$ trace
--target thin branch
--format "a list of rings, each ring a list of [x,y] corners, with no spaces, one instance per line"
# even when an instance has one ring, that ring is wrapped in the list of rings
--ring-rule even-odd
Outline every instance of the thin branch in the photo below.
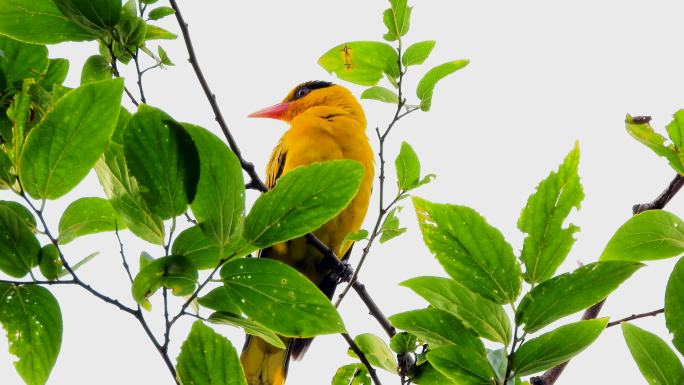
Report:
[[[139,48],[138,50],[137,48],[135,53],[128,51],[131,56],[133,57],[136,69],[137,75],[137,82],[139,90],[140,98],[141,102],[147,104],[146,99],[144,91],[143,86],[142,80],[144,72],[140,70],[139,59]]]
[[[28,285],[55,285],[70,284],[74,284],[77,282],[73,280],[59,281],[56,280],[54,281],[41,280],[25,281],[0,280],[0,284],[8,284],[17,286]]]
[[[162,346],[164,351],[168,351],[168,347],[170,340],[170,333],[171,325],[169,320],[168,303],[168,289],[164,286],[162,291],[163,295],[164,317],[165,324],[164,325],[164,341]]]
[[[245,160],[224,119],[215,97],[209,86],[199,65],[192,41],[189,34],[188,24],[185,21],[179,8],[176,0],[169,0],[170,5],[174,9],[176,18],[180,28],[188,53],[190,62],[214,114],[215,118],[228,142],[229,146],[240,162],[243,170],[247,173],[250,178],[248,186],[262,192],[268,191],[268,189],[259,176],[255,169],[253,164]],[[333,266],[333,271],[347,271],[348,267],[344,265],[331,249],[319,240],[312,234],[307,234],[307,241],[313,241],[313,244],[325,258],[327,262]],[[182,314],[193,299],[196,298],[197,294],[209,280],[206,280],[184,305],[180,313],[171,320],[172,325]],[[381,325],[390,324],[381,312],[374,312],[369,306],[369,309],[377,319],[383,319]],[[364,288],[358,295],[366,295],[361,299],[367,304],[374,303]],[[211,273],[213,275],[220,265]]]
[[[632,321],[633,320],[642,318],[655,316],[659,314],[664,313],[664,308],[661,308],[656,310],[644,313],[636,314],[614,321],[608,323],[606,327],[610,327],[618,325],[624,322]]]
[[[684,184],[684,176],[677,174],[672,180],[663,192],[660,193],[653,201],[646,203],[634,205],[632,209],[633,214],[636,215],[644,211],[658,209],[663,209],[678,192]],[[530,382],[534,385],[553,385],[562,373],[569,362],[569,360],[546,371],[541,377],[533,377]],[[606,298],[600,302],[587,309],[583,315],[582,320],[596,319],[606,300]],[[643,119],[650,119],[650,117],[639,117]]]
[[[111,59],[111,61],[110,65],[112,69],[112,73],[113,73],[115,77],[119,78],[120,77],[120,73],[117,66],[117,59],[113,52],[112,46],[111,43],[106,47],[108,48]],[[127,95],[133,104],[137,107],[139,104],[137,100],[136,100],[134,96],[126,86],[124,86],[124,90]]]
[[[172,220],[167,243],[164,245],[165,255],[168,256],[170,250],[171,244],[176,227],[176,217],[172,217]]]
[[[346,341],[352,350],[358,357],[362,363],[363,363],[372,379],[375,385],[381,385],[380,381],[375,370],[369,362],[364,354],[349,334],[345,333],[341,333],[342,336]]]
[[[122,259],[122,263],[131,283],[133,282],[133,279],[131,271],[126,259],[124,251],[124,247],[119,234],[118,227],[118,223],[115,219],[115,233],[117,240],[119,244],[119,251]]]
[[[364,303],[368,309],[370,314],[378,321],[380,325],[385,331],[390,338],[396,334],[396,330],[384,315],[380,309],[370,296],[366,290],[365,285],[360,282],[361,281],[356,281],[352,286],[355,290]]]
[[[174,325],[176,321],[184,315],[188,314],[186,311],[189,306],[198,296],[201,291],[213,278],[215,274],[223,265],[226,262],[234,256],[230,256],[230,257],[222,259],[212,271],[206,279],[197,288],[181,307],[180,311],[169,321],[169,329]]]

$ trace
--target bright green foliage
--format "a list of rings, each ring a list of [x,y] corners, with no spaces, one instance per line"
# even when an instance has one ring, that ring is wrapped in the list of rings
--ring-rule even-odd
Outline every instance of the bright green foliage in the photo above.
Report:
[[[152,212],[163,219],[174,217],[184,213],[195,195],[199,176],[199,157],[197,147],[185,129],[168,115],[162,111],[142,104],[128,123],[123,135],[125,160],[131,175],[135,177],[140,186],[140,193]]]
[[[388,41],[393,41],[397,40],[408,32],[410,23],[410,18],[412,7],[407,7],[407,0],[390,0],[391,8],[384,11],[383,16],[383,21],[388,30],[388,32],[382,37]]]
[[[643,265],[639,263],[626,261],[606,261],[593,263],[583,266],[570,273],[563,274],[543,282],[531,290],[522,300],[517,310],[516,317],[518,324],[525,324],[525,331],[532,333],[558,319],[585,309],[602,300]]]
[[[236,314],[240,314],[241,310],[233,298],[229,294],[227,290],[223,285],[215,288],[205,295],[199,298],[198,301],[201,306],[214,310],[218,312]]]
[[[437,370],[429,363],[426,362],[421,365],[417,367],[416,373],[411,378],[411,382],[420,385],[457,385]]]
[[[438,81],[452,73],[463,68],[469,64],[469,59],[463,59],[444,63],[429,70],[418,83],[416,94],[421,101],[420,107],[424,111],[429,111],[431,106],[432,98],[435,86]]]
[[[518,228],[526,234],[521,255],[526,267],[524,278],[531,283],[539,282],[550,278],[565,259],[570,251],[575,239],[573,235],[579,228],[571,224],[563,229],[563,223],[573,207],[578,209],[584,196],[578,173],[579,154],[579,147],[577,143],[567,156],[556,172],[551,172],[548,177],[539,183],[535,192],[529,198],[518,220]]]
[[[365,366],[359,363],[358,363],[341,366],[336,372],[332,380],[332,385],[371,385],[372,381]]]
[[[68,41],[81,41],[94,39],[93,35],[85,31],[62,14],[52,0],[0,0],[0,34],[5,35],[24,42],[39,44],[53,44]]]
[[[48,65],[48,52],[46,46],[25,43],[0,35],[0,65],[0,70],[4,74],[7,85],[12,85],[17,82],[21,82],[23,79],[34,78],[38,75],[46,72]]]
[[[508,361],[507,349],[505,347],[499,349],[493,350],[487,349],[487,359],[492,369],[496,379],[499,383],[503,383],[506,372]]]
[[[395,160],[395,164],[397,175],[397,181],[400,191],[408,191],[419,187],[430,182],[435,178],[434,174],[427,175],[421,179],[420,164],[419,158],[411,146],[406,142],[402,142],[399,154]]]
[[[27,209],[17,203],[11,202],[0,201],[0,270],[13,277],[23,277],[34,267],[38,264],[40,248],[39,242],[33,233],[33,229],[35,229],[35,220]],[[30,220],[33,220],[32,226]]]
[[[243,258],[227,262],[221,270],[221,278],[230,295],[247,317],[281,335],[291,337],[311,337],[316,335],[337,333],[346,331],[342,320],[330,301],[310,280],[293,268],[281,262],[268,259]]]
[[[402,56],[402,64],[405,66],[417,65],[421,64],[425,61],[432,51],[437,41],[431,40],[426,41],[418,42],[413,44],[407,48],[405,52]]]
[[[247,385],[237,352],[229,340],[218,334],[200,321],[195,321],[187,338],[181,346],[181,351],[177,359],[177,368],[178,376],[182,384],[187,385]]]
[[[684,222],[678,217],[670,212],[659,210],[649,210],[633,216],[619,228],[609,241],[601,255],[599,260],[620,260],[641,261],[662,259],[674,257],[684,253]]]
[[[355,343],[364,354],[368,361],[372,366],[380,368],[392,373],[397,373],[397,368],[398,364],[395,356],[392,352],[387,344],[379,337],[370,333],[365,333],[359,335],[354,338]],[[353,355],[353,351],[350,348],[349,353]]]
[[[680,110],[675,115],[675,119],[668,125],[667,130],[674,144],[666,144],[666,139],[661,135],[655,132],[647,120],[639,120],[635,122],[634,118],[628,114],[626,118],[626,127],[629,134],[637,140],[651,149],[654,153],[667,159],[671,167],[679,174],[684,174],[684,165],[683,161],[684,157],[681,152],[682,137],[679,125],[681,120],[684,116],[684,110]]]
[[[58,278],[61,274],[63,270],[62,268],[62,264],[58,248],[53,244],[47,244],[41,248],[39,256],[39,268],[44,277],[49,280],[54,280]]]
[[[400,227],[399,219],[396,215],[396,213],[401,211],[401,207],[395,207],[388,212],[383,223],[380,228],[379,233],[381,234],[380,239],[380,243],[384,243],[402,234],[407,231],[407,228]]]
[[[177,35],[171,32],[159,27],[153,25],[147,24],[146,29],[144,40],[146,41],[153,40],[173,40],[177,38]]]
[[[684,258],[680,258],[671,274],[669,278],[665,295],[665,304],[664,309],[667,328],[673,336],[673,344],[680,352],[684,352]]]
[[[399,60],[397,52],[393,47],[385,43],[370,41],[357,41],[341,44],[331,49],[324,54],[319,58],[318,64],[330,73],[335,73],[339,78],[356,84],[370,86],[376,85],[383,76],[385,74],[394,79],[399,78],[398,60]]]
[[[498,230],[490,225],[475,210],[462,206],[432,203],[419,198],[412,198],[425,243],[451,277],[460,282],[469,289],[497,303],[509,303],[516,299],[521,289],[522,274],[511,247]]]
[[[81,198],[71,203],[64,212],[59,223],[59,241],[62,245],[68,243],[80,236],[95,233],[125,229],[126,225],[118,217],[108,200],[95,197]]]
[[[512,368],[517,376],[524,376],[543,371],[568,360],[582,351],[595,341],[605,328],[608,321],[607,317],[606,318],[582,321],[565,325],[526,342],[517,350],[512,361]]]
[[[241,166],[237,158],[220,139],[202,127],[184,124],[186,130],[196,145],[199,152],[200,166],[200,175],[197,187],[197,192],[191,204],[191,208],[204,234],[220,246],[224,246],[242,235],[245,206],[245,189]]]
[[[58,59],[48,59],[48,67],[46,72],[40,81],[40,84],[45,90],[50,91],[53,89],[54,85],[61,85],[64,81],[68,73],[69,65],[69,61],[66,59],[56,58]]]
[[[118,118],[117,126],[110,143],[101,160],[96,164],[95,169],[101,185],[112,206],[129,229],[137,236],[149,242],[160,245],[164,243],[164,227],[161,219],[153,213],[141,196],[139,184],[130,174],[124,157],[123,136],[126,126],[131,116],[129,112],[122,108]]]
[[[457,317],[467,327],[475,332],[478,336],[507,345],[511,337],[511,327],[510,322],[502,306],[490,301],[471,291],[455,280],[439,277],[416,277],[403,282],[399,285],[408,287],[426,300],[434,308],[446,311]]]
[[[159,59],[163,65],[169,66],[173,66],[176,65],[172,62],[167,53],[161,46],[158,46],[158,53]]]
[[[0,189],[6,189],[13,185],[16,179],[14,174],[13,165],[11,159],[2,151],[0,151]]]
[[[368,230],[362,229],[360,231],[354,232],[349,233],[345,238],[345,241],[360,241],[364,239],[368,239],[369,234]]]
[[[395,104],[399,102],[399,98],[396,92],[380,86],[374,86],[367,89],[361,94],[360,99],[366,99],[377,100],[383,102]]]
[[[110,64],[105,56],[99,55],[92,55],[84,63],[81,74],[80,83],[84,84],[96,81],[111,79],[113,74]]]
[[[416,336],[410,333],[406,332],[399,332],[391,338],[389,346],[391,350],[398,354],[410,353],[414,352],[419,345],[419,342]]]
[[[622,326],[623,334],[628,347],[643,376],[650,385],[681,385],[684,381],[684,368],[678,357],[666,343],[659,337],[638,327],[625,322]]]
[[[170,15],[174,14],[175,12],[172,7],[161,6],[150,11],[148,15],[149,19],[152,20],[158,20]]]
[[[244,237],[250,244],[261,248],[304,235],[318,228],[334,217],[348,205],[358,190],[364,171],[360,163],[350,160],[336,160],[299,167],[287,173],[280,178],[273,189],[258,198],[247,216],[245,223]]]
[[[117,24],[121,15],[122,4],[121,0],[52,0],[62,13],[66,17],[84,30],[94,34],[100,34],[102,31],[110,29]]]
[[[131,288],[133,299],[140,305],[147,310],[151,310],[151,305],[147,298],[154,294],[159,288],[164,287],[171,289],[174,295],[181,296],[189,295],[194,292],[197,283],[198,275],[197,270],[191,262],[183,256],[175,255],[171,255],[160,258],[154,260],[142,269],[135,277]]]
[[[77,185],[87,174],[107,147],[115,128],[120,108],[120,101],[124,87],[122,78],[87,84],[69,92],[55,103],[53,110],[46,115],[42,122],[31,130],[24,145],[19,162],[19,174],[23,187],[34,199],[56,199],[64,195]]]
[[[38,285],[16,286],[0,283],[0,322],[5,329],[9,344],[9,352],[19,359],[14,364],[17,371],[27,385],[41,385],[45,384],[59,354],[62,338],[62,319],[59,304],[51,293],[46,289]]]
[[[483,347],[482,343],[473,332],[467,329],[459,319],[447,312],[442,310],[430,308],[413,310],[393,315],[389,319],[395,327],[413,334],[422,340],[428,342],[432,347],[450,345],[454,344],[467,347],[478,350]]]
[[[461,346],[445,346],[436,348],[427,353],[427,357],[430,364],[445,376],[457,384],[472,385],[491,385],[494,374],[488,362],[484,348],[478,349]]]
[[[220,312],[214,312],[209,318],[210,322],[218,324],[224,324],[242,328],[247,334],[259,337],[263,339],[271,345],[281,348],[287,348],[283,342],[275,333],[254,321],[239,314],[240,313]]]
[[[195,266],[198,270],[210,269],[215,268],[219,263],[223,249],[203,233],[199,226],[192,226],[179,234],[174,241],[172,247],[172,253],[178,255],[182,255],[189,259]]]

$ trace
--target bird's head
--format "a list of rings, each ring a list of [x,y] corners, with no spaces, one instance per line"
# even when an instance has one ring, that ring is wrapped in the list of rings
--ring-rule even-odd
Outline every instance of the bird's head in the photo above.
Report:
[[[328,107],[334,109],[340,109],[360,120],[366,121],[361,107],[355,98],[347,88],[325,81],[310,81],[298,85],[279,103],[250,114],[249,117],[273,118],[288,122],[292,121],[295,117],[314,107]],[[318,109],[323,113],[327,109]]]

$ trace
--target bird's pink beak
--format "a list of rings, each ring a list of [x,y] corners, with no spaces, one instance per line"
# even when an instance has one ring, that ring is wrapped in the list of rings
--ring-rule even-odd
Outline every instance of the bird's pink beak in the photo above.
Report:
[[[284,102],[260,110],[255,112],[248,115],[248,117],[255,118],[267,118],[278,119],[282,120],[287,111],[289,106],[289,102]]]

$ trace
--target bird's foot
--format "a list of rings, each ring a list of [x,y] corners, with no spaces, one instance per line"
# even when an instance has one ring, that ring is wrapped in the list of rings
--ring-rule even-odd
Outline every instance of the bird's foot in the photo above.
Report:
[[[341,261],[338,265],[333,268],[330,273],[330,278],[338,284],[345,282],[349,282],[354,274],[354,271],[350,264],[346,261]]]

